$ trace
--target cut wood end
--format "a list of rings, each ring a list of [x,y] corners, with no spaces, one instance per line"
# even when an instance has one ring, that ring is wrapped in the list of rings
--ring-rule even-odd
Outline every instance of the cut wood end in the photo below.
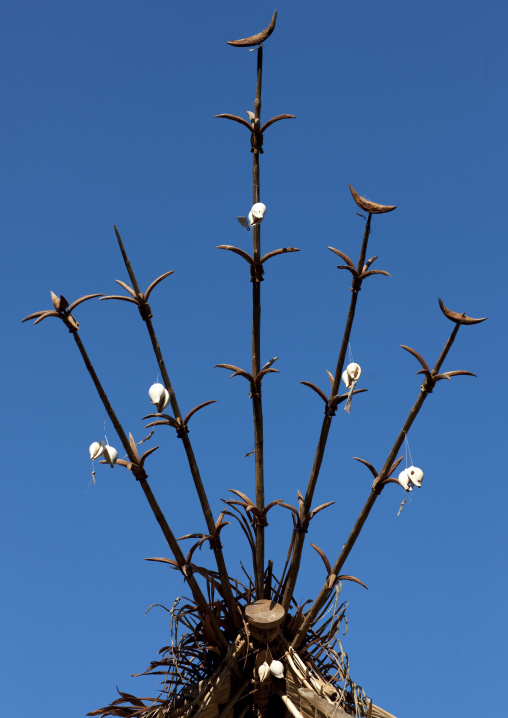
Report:
[[[268,599],[260,599],[246,606],[245,611],[245,616],[248,622],[255,627],[264,629],[276,627],[281,623],[285,615],[285,610],[281,605]]]

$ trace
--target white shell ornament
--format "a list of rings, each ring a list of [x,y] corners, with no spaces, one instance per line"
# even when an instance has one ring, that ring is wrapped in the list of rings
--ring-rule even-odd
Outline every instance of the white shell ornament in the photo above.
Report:
[[[163,411],[169,403],[170,398],[167,389],[163,385],[159,383],[154,383],[150,388],[148,393],[152,404],[156,406],[159,413]]]
[[[355,363],[349,363],[342,375],[342,379],[349,392],[346,403],[343,409],[350,414],[351,410],[352,397],[355,389],[356,384],[361,374],[361,369],[359,365]]]
[[[417,467],[411,466],[406,471],[413,485],[420,488],[424,475],[423,471]]]
[[[100,442],[93,442],[89,448],[90,458],[92,461],[98,458],[103,455],[105,443],[104,440]]]
[[[260,665],[258,669],[259,681],[264,682],[270,674],[270,667],[266,661],[265,661]]]
[[[270,670],[273,675],[277,678],[283,678],[284,676],[284,668],[283,664],[279,661],[275,660],[273,660],[270,665]]]
[[[407,492],[412,491],[413,487],[412,481],[409,475],[409,468],[401,472],[398,477],[398,482]]]
[[[342,379],[347,389],[351,388],[352,384],[356,382],[359,378],[361,374],[361,369],[359,365],[355,363],[350,363],[346,368],[342,375]]]
[[[117,460],[118,456],[118,452],[115,448],[108,445],[105,445],[103,448],[104,457],[107,463],[109,463],[112,468]]]
[[[248,218],[251,226],[255,226],[255,225],[260,223],[263,219],[266,211],[266,206],[262,203],[255,203],[250,210]]]

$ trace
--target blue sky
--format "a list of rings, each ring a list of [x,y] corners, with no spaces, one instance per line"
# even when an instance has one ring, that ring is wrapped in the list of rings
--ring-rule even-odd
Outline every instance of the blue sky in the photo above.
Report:
[[[293,2],[279,1],[277,29],[265,45],[262,120],[284,112],[297,116],[267,130],[261,162],[261,199],[268,207],[262,230],[263,251],[294,245],[303,251],[271,260],[263,284],[262,361],[277,355],[280,374],[267,377],[264,386],[266,497],[296,503],[296,489],[305,490],[322,419],[321,401],[299,381],[312,381],[327,390],[326,369],[334,370],[350,296],[348,273],[338,271],[329,244],[357,259],[363,231],[347,183],[376,202],[399,205],[395,212],[374,219],[368,254],[393,276],[371,278],[361,291],[351,345],[369,393],[355,399],[351,415],[336,412],[314,503],[337,502],[315,519],[308,538],[335,559],[370,491],[370,473],[351,458],[360,455],[380,469],[419,390],[418,364],[399,344],[414,346],[432,366],[453,327],[439,312],[438,295],[453,310],[490,320],[461,330],[444,369],[468,369],[479,376],[439,383],[408,435],[413,459],[426,476],[397,519],[403,489],[391,485],[382,495],[344,569],[370,586],[344,585],[350,628],[343,642],[354,678],[378,704],[398,716],[476,715],[479,707],[495,706],[506,671],[506,472],[504,468],[506,385],[503,376],[506,353],[505,229],[507,80],[505,3]],[[178,575],[143,558],[170,554],[137,484],[124,469],[97,466],[94,486],[87,446],[104,435],[104,412],[70,336],[57,321],[21,325],[22,316],[50,306],[50,289],[71,299],[92,292],[115,293],[115,279],[127,280],[112,230],[118,226],[142,288],[164,271],[175,271],[151,296],[154,321],[180,405],[186,411],[208,398],[220,400],[193,419],[190,435],[215,514],[231,487],[253,494],[252,421],[246,383],[212,367],[222,361],[250,367],[250,285],[246,263],[215,245],[232,244],[248,250],[250,237],[235,219],[251,207],[251,157],[246,129],[212,116],[253,110],[256,53],[229,47],[223,42],[264,29],[276,7],[266,2],[173,3],[167,0],[4,1],[1,14],[3,310],[2,315],[3,494],[2,499],[2,704],[6,715],[81,716],[115,698],[115,688],[152,696],[156,680],[129,678],[144,669],[170,637],[167,613],[144,610],[155,602],[168,606],[187,591]],[[139,439],[146,434],[141,417],[150,411],[147,389],[157,378],[157,367],[137,311],[126,303],[91,301],[76,311],[82,339],[123,424]],[[181,447],[172,432],[158,430],[160,448],[149,462],[150,483],[176,536],[205,529]],[[295,595],[300,602],[316,595],[325,577],[322,564],[308,545]],[[280,569],[290,535],[290,515],[274,508],[268,532],[269,555]],[[239,531],[231,526],[222,534],[230,573],[239,576],[247,554]],[[108,421],[105,429],[111,444],[120,446]],[[210,566],[207,548],[197,558]]]

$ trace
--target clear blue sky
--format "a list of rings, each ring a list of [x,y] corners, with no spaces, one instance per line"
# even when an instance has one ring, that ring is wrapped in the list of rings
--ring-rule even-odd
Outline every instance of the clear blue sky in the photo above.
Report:
[[[413,461],[426,472],[423,486],[396,518],[404,491],[391,485],[383,494],[345,567],[369,586],[345,585],[350,629],[343,642],[354,678],[376,702],[400,718],[459,715],[467,718],[496,705],[506,676],[506,400],[506,226],[507,7],[505,2],[301,2],[279,1],[277,30],[265,44],[262,119],[289,112],[298,117],[268,129],[261,164],[261,198],[268,208],[262,231],[263,250],[295,245],[303,251],[270,261],[263,286],[262,361],[278,354],[280,375],[267,377],[264,388],[267,498],[296,502],[296,489],[305,490],[322,419],[322,403],[300,380],[329,386],[325,370],[334,369],[350,296],[348,273],[338,271],[329,244],[357,259],[363,228],[347,184],[376,202],[399,205],[395,212],[374,219],[369,253],[392,278],[372,277],[361,293],[351,346],[368,393],[354,401],[352,415],[337,411],[314,502],[337,501],[315,519],[308,537],[335,559],[369,493],[371,476],[352,456],[361,456],[380,468],[419,390],[418,364],[398,344],[412,345],[433,364],[453,326],[439,313],[438,296],[453,310],[490,319],[479,326],[462,328],[444,368],[473,370],[479,378],[459,377],[436,387],[409,435]],[[251,411],[246,383],[212,367],[221,361],[250,366],[250,288],[247,265],[237,256],[214,249],[219,243],[249,248],[250,237],[235,219],[251,207],[251,157],[246,129],[212,116],[253,110],[256,54],[224,43],[264,29],[276,7],[271,3],[221,2],[4,0],[1,15],[2,258],[4,291],[2,319],[3,480],[1,518],[2,713],[75,718],[116,698],[115,688],[152,696],[156,679],[133,679],[169,640],[169,617],[158,608],[143,616],[151,603],[168,605],[187,592],[180,576],[143,558],[170,554],[135,480],[123,469],[97,466],[93,485],[87,446],[104,435],[104,412],[69,334],[57,321],[21,325],[22,316],[50,306],[50,289],[71,299],[92,292],[115,293],[115,279],[127,279],[115,241],[112,223],[118,226],[143,288],[164,270],[176,272],[151,295],[154,320],[180,405],[186,411],[208,398],[220,401],[192,419],[191,438],[215,513],[231,487],[254,494]],[[139,440],[157,368],[136,309],[127,304],[93,301],[76,310],[81,337],[123,423]],[[160,430],[156,438],[161,447],[148,464],[151,484],[176,536],[205,529],[181,447],[173,432]],[[295,597],[301,602],[316,595],[324,580],[323,565],[308,545]],[[268,552],[279,572],[290,534],[290,514],[272,510]],[[239,560],[248,556],[239,530],[231,526],[222,534],[230,573],[240,576]],[[109,443],[120,446],[108,422]],[[206,548],[196,558],[210,565]]]

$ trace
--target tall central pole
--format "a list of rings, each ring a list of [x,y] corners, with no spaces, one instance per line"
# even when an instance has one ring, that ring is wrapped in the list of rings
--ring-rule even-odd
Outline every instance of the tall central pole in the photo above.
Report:
[[[255,478],[256,506],[261,513],[265,507],[264,488],[263,439],[263,422],[261,392],[253,392],[254,439],[255,445]],[[260,370],[261,290],[261,276],[252,276],[253,296],[252,349],[252,376],[256,377]],[[256,568],[255,575],[257,599],[264,598],[263,578],[264,574],[264,522],[256,522]],[[257,50],[257,71],[256,94],[254,105],[254,132],[259,134],[260,130],[263,48],[261,44]],[[260,202],[260,168],[259,163],[260,151],[253,151],[253,204]],[[260,223],[256,223],[253,227],[253,254],[254,264],[258,263],[261,257],[261,246]]]

